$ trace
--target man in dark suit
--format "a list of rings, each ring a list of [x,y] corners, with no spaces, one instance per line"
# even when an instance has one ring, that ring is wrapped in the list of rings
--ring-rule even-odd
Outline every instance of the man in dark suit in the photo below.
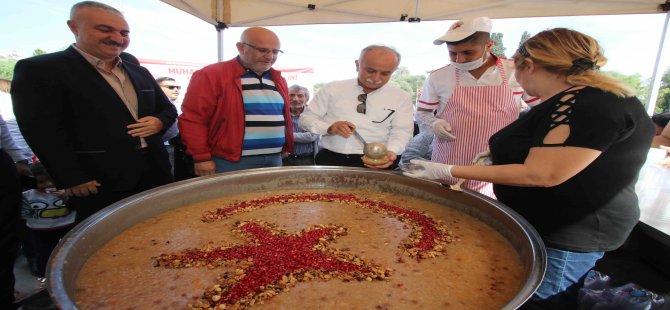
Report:
[[[33,57],[19,61],[16,66],[11,92],[18,124],[25,138],[56,183],[71,198],[70,205],[76,210],[78,222],[110,204],[129,196],[171,181],[170,165],[161,137],[177,118],[176,110],[146,69],[126,59],[133,56],[122,53],[129,45],[129,27],[121,12],[107,5],[92,1],[83,1],[73,6],[67,23],[77,42],[64,51]]]

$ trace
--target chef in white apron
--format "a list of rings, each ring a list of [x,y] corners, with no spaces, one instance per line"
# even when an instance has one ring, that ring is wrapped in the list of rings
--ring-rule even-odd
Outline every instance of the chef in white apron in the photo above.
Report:
[[[524,91],[514,78],[514,64],[512,60],[497,57],[490,53],[493,46],[490,36],[492,25],[491,20],[485,16],[477,18],[457,21],[449,29],[447,33],[434,41],[435,46],[446,43],[451,63],[444,67],[433,71],[425,81],[421,95],[417,104],[416,122],[430,126],[436,135],[433,144],[432,161],[457,165],[470,165],[477,154],[488,150],[488,140],[491,135],[518,118],[520,110],[526,105],[522,98]],[[484,182],[467,180],[460,186],[493,197],[492,184]],[[449,184],[455,184],[458,179],[448,178],[440,181]]]

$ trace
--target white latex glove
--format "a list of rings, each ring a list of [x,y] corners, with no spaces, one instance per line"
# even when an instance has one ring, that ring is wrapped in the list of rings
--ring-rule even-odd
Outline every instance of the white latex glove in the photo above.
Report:
[[[456,139],[456,137],[452,134],[451,133],[451,126],[446,120],[440,119],[439,118],[437,119],[431,123],[431,127],[436,136],[437,136],[442,139],[449,141]]]
[[[487,150],[476,155],[472,162],[475,165],[480,165],[485,166],[492,165],[491,153]]]
[[[440,179],[452,176],[451,171],[453,165],[449,165],[438,163],[417,159],[414,159],[409,162],[414,166],[407,170],[403,172],[403,175],[415,178],[420,178],[432,180]]]

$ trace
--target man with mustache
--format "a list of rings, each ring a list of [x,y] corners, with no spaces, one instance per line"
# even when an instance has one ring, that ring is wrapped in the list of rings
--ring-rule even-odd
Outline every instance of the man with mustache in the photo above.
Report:
[[[316,155],[316,165],[366,167],[382,169],[393,168],[397,163],[398,155],[402,153],[413,135],[413,108],[410,95],[398,88],[387,84],[400,62],[401,55],[392,48],[380,45],[371,45],[361,51],[359,59],[355,61],[358,78],[332,82],[326,85],[317,93],[301,116],[299,122],[300,126],[316,134],[322,135],[320,146],[324,148]],[[387,162],[382,164],[365,164],[362,159],[364,144],[354,136],[354,130],[368,143],[384,143],[387,148]]]
[[[26,140],[54,180],[57,187],[65,190],[65,195],[70,197],[70,206],[77,211],[77,223],[110,204],[129,196],[171,182],[170,164],[161,137],[177,118],[176,110],[155,81],[148,70],[127,59],[135,58],[122,52],[129,46],[129,27],[121,12],[110,6],[92,1],[82,1],[73,6],[67,23],[77,42],[63,51],[23,59],[16,64],[11,91],[17,122]]]
[[[286,80],[272,66],[282,53],[279,39],[274,32],[262,27],[252,27],[245,30],[236,45],[239,53],[237,57],[230,60],[209,65],[194,73],[191,79],[183,102],[178,124],[181,137],[187,152],[193,158],[195,174],[201,176],[224,172],[255,168],[282,166],[281,152],[291,153],[293,149],[293,137]]]

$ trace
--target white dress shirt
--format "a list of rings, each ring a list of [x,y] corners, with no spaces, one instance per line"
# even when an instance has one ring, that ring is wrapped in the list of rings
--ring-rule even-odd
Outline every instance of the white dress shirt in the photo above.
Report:
[[[316,94],[300,117],[299,123],[301,127],[313,133],[322,135],[320,146],[329,150],[343,154],[363,154],[363,144],[353,135],[347,138],[337,135],[328,135],[327,130],[335,121],[348,121],[356,125],[356,130],[368,143],[379,142],[386,144],[388,150],[400,155],[413,136],[413,107],[410,95],[398,88],[387,84],[367,94],[366,107],[366,114],[357,113],[358,96],[364,92],[357,79],[350,79],[328,83]]]

